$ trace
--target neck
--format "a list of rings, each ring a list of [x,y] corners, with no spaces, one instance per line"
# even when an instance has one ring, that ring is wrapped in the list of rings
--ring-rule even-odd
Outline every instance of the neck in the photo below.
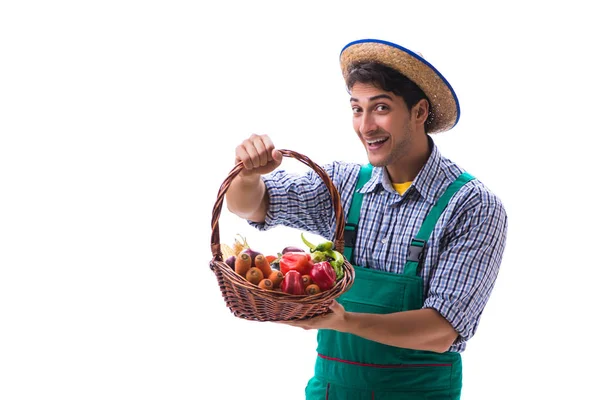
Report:
[[[401,183],[413,181],[427,161],[430,155],[431,151],[429,144],[429,140],[427,135],[423,134],[419,139],[415,141],[409,153],[386,166],[386,169],[392,183]]]

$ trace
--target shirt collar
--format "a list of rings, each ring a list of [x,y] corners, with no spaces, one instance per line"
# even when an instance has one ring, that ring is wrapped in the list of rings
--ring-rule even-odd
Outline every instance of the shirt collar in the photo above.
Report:
[[[444,179],[441,179],[443,174],[442,169],[442,157],[437,147],[428,134],[428,140],[431,151],[430,156],[415,178],[411,187],[415,189],[419,194],[422,197],[431,204],[435,204],[438,194],[444,185]],[[393,187],[388,175],[385,171],[383,167],[374,167],[370,180],[359,190],[359,193],[366,194],[381,188],[391,193],[397,193]]]
[[[383,167],[373,167],[371,178],[363,186],[358,192],[364,194],[368,193],[373,192],[381,185],[383,175],[388,175],[383,173]]]
[[[428,136],[428,141],[431,149],[431,153],[426,163],[421,169],[414,180],[413,185],[422,197],[432,205],[437,201],[438,194],[444,185],[444,179],[440,179],[443,174],[442,169],[442,157],[437,147],[429,135]]]

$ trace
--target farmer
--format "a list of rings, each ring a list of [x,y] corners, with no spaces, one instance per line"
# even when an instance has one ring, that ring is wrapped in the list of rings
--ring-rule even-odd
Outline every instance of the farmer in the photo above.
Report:
[[[455,92],[440,72],[418,54],[394,43],[371,39],[352,42],[343,48],[340,57],[341,68],[350,96],[353,127],[367,154],[369,165],[335,162],[324,167],[340,194],[346,217],[345,253],[356,272],[353,286],[329,306],[333,312],[311,319],[286,323],[306,329],[319,329],[315,374],[306,387],[306,399],[460,399],[462,377],[461,354],[474,334],[497,277],[505,245],[507,220],[503,204],[485,185],[440,153],[430,136],[452,129],[458,121],[461,112]],[[228,209],[263,231],[282,224],[333,240],[336,223],[330,195],[323,182],[313,170],[300,176],[278,169],[283,157],[267,135],[252,135],[236,147],[235,162],[243,162],[244,168],[232,183],[226,195]]]

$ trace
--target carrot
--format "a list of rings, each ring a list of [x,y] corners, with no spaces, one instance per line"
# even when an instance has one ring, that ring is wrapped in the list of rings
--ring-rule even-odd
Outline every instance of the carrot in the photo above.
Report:
[[[235,272],[244,277],[246,277],[247,272],[248,272],[251,267],[252,261],[250,255],[242,253],[237,258],[236,256],[235,265]]]
[[[305,291],[307,295],[312,295],[320,293],[321,291],[318,285],[314,284],[311,284],[306,287]]]
[[[282,272],[274,269],[268,277],[268,279],[272,281],[273,285],[275,288],[279,288],[282,281],[283,281],[284,277]]]
[[[264,276],[261,270],[255,267],[251,267],[246,274],[246,279],[250,282],[256,285],[260,283],[264,278]]]
[[[310,285],[313,283],[312,279],[310,275],[302,275],[302,282],[305,289]]]
[[[272,270],[269,263],[266,258],[263,254],[258,254],[254,259],[254,266],[260,269],[265,277],[271,276],[270,275],[272,271]]]
[[[260,281],[258,285],[259,288],[267,290],[272,290],[274,289],[273,282],[267,278],[265,278]]]

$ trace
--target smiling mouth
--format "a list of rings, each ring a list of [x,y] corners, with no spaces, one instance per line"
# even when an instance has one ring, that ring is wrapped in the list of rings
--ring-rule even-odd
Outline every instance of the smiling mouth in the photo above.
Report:
[[[380,138],[382,139],[366,140],[366,142],[369,147],[378,147],[387,141],[390,138]]]

